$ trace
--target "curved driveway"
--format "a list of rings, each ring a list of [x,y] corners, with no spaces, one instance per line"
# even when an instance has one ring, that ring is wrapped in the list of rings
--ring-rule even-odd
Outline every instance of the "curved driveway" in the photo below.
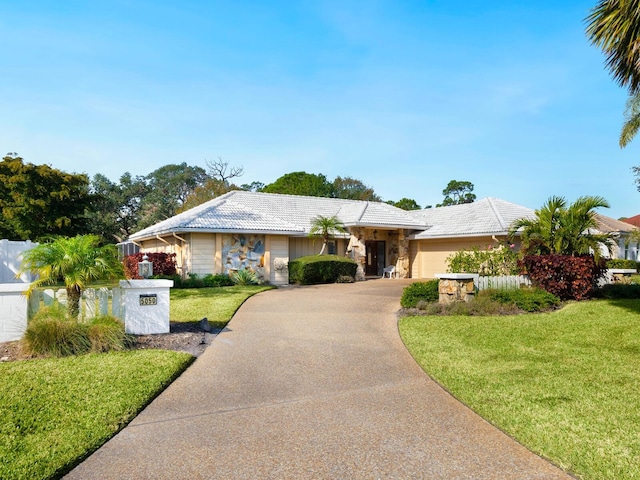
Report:
[[[248,300],[197,361],[147,408],[133,422],[68,475],[68,479],[303,479],[309,478],[344,479],[570,479],[568,475],[533,454],[470,411],[428,378],[407,352],[398,335],[396,313],[401,293],[408,280],[378,280],[359,283],[285,288],[261,293]]]

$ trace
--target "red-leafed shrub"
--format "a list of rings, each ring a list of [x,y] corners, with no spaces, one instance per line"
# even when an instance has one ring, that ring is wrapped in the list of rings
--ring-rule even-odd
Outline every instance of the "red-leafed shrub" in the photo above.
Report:
[[[153,276],[169,276],[177,274],[176,265],[176,253],[167,253],[159,252],[157,253],[147,253],[148,260],[153,263]],[[125,274],[128,279],[142,279],[138,274],[138,263],[142,261],[144,253],[136,253],[125,257],[123,261],[125,270]]]
[[[527,255],[519,262],[520,266],[529,277],[534,285],[547,291],[557,296],[563,300],[583,300],[589,298],[597,285],[597,281],[604,275],[605,271],[604,265],[596,263],[592,255],[578,256],[572,256],[553,254],[549,255]]]

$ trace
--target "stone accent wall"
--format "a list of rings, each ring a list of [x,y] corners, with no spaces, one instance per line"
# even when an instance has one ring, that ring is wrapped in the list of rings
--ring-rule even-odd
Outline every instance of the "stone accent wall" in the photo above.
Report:
[[[356,281],[361,281],[365,280],[366,251],[365,242],[365,228],[355,227],[351,229],[351,235],[347,249],[347,255],[355,261],[358,265],[356,273]]]
[[[396,268],[396,278],[408,278],[409,276],[410,257],[409,252],[409,241],[407,238],[407,230],[399,230],[397,237],[397,259],[395,264]]]

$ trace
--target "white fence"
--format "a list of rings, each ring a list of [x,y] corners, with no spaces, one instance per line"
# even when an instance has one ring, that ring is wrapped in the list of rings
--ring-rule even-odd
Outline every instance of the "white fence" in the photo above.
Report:
[[[31,249],[38,244],[28,241],[11,241],[3,238],[0,242],[0,283],[29,283],[33,281],[31,274],[23,274],[18,278],[15,276],[20,269],[21,255],[23,252]]]
[[[119,288],[108,289],[104,288],[97,289],[88,288],[83,291],[80,303],[80,312],[79,319],[84,320],[92,319],[97,316],[108,315],[112,315],[123,320],[124,318],[122,290]],[[29,317],[32,316],[44,306],[51,306],[55,304],[67,305],[67,293],[65,289],[59,289],[55,291],[52,289],[47,289],[43,291],[34,291],[29,298]]]
[[[525,286],[531,286],[531,281],[527,275],[515,275],[513,276],[480,276],[476,278],[475,286],[478,290],[495,289],[517,289],[524,285]]]

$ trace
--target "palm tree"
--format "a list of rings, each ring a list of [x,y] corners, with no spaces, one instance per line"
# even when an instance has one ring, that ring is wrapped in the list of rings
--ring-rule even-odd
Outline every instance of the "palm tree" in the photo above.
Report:
[[[325,217],[319,214],[312,222],[311,228],[309,234],[310,237],[316,237],[318,236],[322,238],[323,242],[322,248],[319,255],[323,255],[328,242],[336,233],[346,233],[347,231],[344,225],[335,215],[330,217]]]
[[[622,86],[628,88],[630,94],[625,111],[625,119],[620,136],[619,143],[622,148],[629,144],[640,128],[640,64],[640,6],[636,0],[600,0],[586,19],[587,23],[586,33],[592,44],[600,48],[606,56],[606,64],[614,79]]]
[[[640,89],[640,6],[636,0],[600,0],[586,19],[587,23],[586,33],[592,44],[602,49],[607,58],[606,63],[615,80],[622,86],[628,88],[632,95]]]
[[[551,196],[541,209],[535,211],[535,219],[522,218],[513,223],[509,231],[512,237],[521,232],[522,251],[527,255],[534,254],[542,255],[555,254],[576,256],[592,253],[597,262],[600,257],[603,244],[611,253],[614,243],[612,234],[598,232],[594,209],[602,207],[608,208],[609,204],[603,197],[595,196],[583,196],[567,207],[566,201],[563,197]]]
[[[79,313],[79,304],[82,290],[94,280],[124,278],[123,264],[119,261],[115,245],[107,245],[99,248],[99,237],[95,235],[82,235],[74,237],[57,237],[46,243],[41,244],[23,254],[20,274],[29,271],[38,275],[38,279],[32,283],[27,292],[29,296],[35,288],[44,285],[64,281],[68,299],[67,310],[70,318],[77,318]]]
[[[626,147],[634,138],[640,128],[640,92],[636,92],[635,94],[631,95],[627,101],[624,116],[624,120],[619,140],[619,144],[621,148]]]

